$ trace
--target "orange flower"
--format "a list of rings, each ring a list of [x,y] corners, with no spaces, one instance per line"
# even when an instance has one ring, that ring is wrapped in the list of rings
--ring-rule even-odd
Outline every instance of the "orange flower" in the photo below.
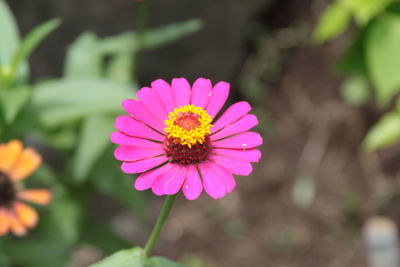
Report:
[[[51,192],[45,189],[22,189],[20,182],[34,172],[40,165],[42,161],[40,155],[33,150],[29,148],[24,149],[21,142],[16,140],[13,140],[5,144],[0,144],[0,236],[5,235],[10,231],[17,236],[25,235],[28,229],[32,228],[38,223],[38,214],[33,208],[24,202],[29,202],[40,205],[47,205],[51,200],[52,196]]]

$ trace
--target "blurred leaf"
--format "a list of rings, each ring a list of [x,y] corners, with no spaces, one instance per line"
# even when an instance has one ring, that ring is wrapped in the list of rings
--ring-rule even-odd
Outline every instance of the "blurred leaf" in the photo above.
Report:
[[[378,0],[380,1],[374,0],[341,0],[341,4],[342,3],[347,6],[347,8],[351,10],[358,24],[363,25],[367,23],[374,17],[380,13],[385,10],[385,8],[394,0]]]
[[[172,261],[166,258],[157,256],[150,258],[147,262],[146,267],[185,267],[185,265],[178,263]]]
[[[314,180],[310,177],[306,176],[301,176],[297,178],[295,183],[292,189],[292,199],[295,204],[299,206],[304,208],[309,206],[313,201],[315,196],[315,184]]]
[[[133,80],[132,78],[134,70],[133,71],[134,61],[134,53],[118,53],[113,56],[110,60],[106,77],[114,81],[121,82],[122,84],[131,85],[133,84]]]
[[[78,240],[80,233],[80,226],[82,218],[82,211],[83,207],[81,207],[79,202],[71,197],[66,195],[53,201],[50,206],[51,218],[55,226],[57,227],[59,239],[70,245],[74,244]],[[46,266],[51,266],[50,264]]]
[[[345,101],[351,105],[356,106],[360,106],[366,103],[370,98],[370,94],[368,81],[363,77],[361,76],[353,76],[349,78],[342,84],[341,93],[342,91],[342,96],[345,100]]]
[[[100,115],[93,115],[85,119],[83,123],[81,134],[76,154],[74,157],[74,166],[73,168],[74,176],[77,182],[83,182],[87,177],[93,166],[109,144],[109,136],[113,130],[113,119],[108,118]]]
[[[112,196],[130,208],[135,216],[142,220],[145,219],[147,204],[145,200],[143,192],[135,190],[132,185],[133,177],[132,175],[127,175],[122,172],[119,167],[119,163],[115,159],[111,157],[111,150],[109,153],[105,153],[96,166],[90,179],[91,182],[99,192]],[[109,178],[113,176],[113,180]]]
[[[58,243],[53,242],[50,240],[41,239],[43,240],[24,239],[22,240],[13,240],[7,243],[4,247],[5,252],[10,258],[13,263],[18,264],[14,266],[35,267],[42,266],[61,267],[65,267],[67,263],[68,257],[68,252],[67,248],[62,246]]]
[[[345,31],[349,24],[351,19],[351,15],[349,10],[342,3],[337,1],[331,4],[324,12],[320,18],[316,28],[314,31],[313,36],[314,41],[318,43],[322,43],[326,41],[330,40],[338,36]]]
[[[103,80],[59,80],[44,83],[37,85],[33,93],[32,104],[37,110],[39,117],[44,124],[49,127],[64,125],[72,121],[80,120],[87,116],[91,115],[111,113],[122,113],[121,102],[125,99],[135,97],[135,91],[129,87],[111,81]]]
[[[383,15],[373,22],[370,30],[367,35],[366,43],[367,61],[369,71],[373,82],[376,88],[377,99],[379,104],[383,106],[388,104],[388,103],[393,96],[400,91],[400,76],[398,72],[400,68],[400,17],[389,15]]]
[[[1,38],[0,47],[0,79],[2,79],[2,76],[9,76],[10,72],[10,67],[12,56],[20,45],[20,41],[17,24],[13,15],[10,10],[5,1],[0,0],[0,34]],[[27,75],[27,64],[23,64],[20,69],[18,74],[24,79]]]
[[[31,94],[31,88],[26,86],[22,87],[20,87],[14,88],[10,90],[4,90],[0,92],[0,101],[5,117],[5,121],[8,123],[12,123],[18,114],[20,110],[28,100]]]
[[[104,38],[100,43],[100,50],[101,50],[103,54],[133,53],[138,51],[139,50],[139,46],[137,34],[133,32],[127,32],[115,36]]]
[[[145,255],[142,249],[138,247],[136,247],[136,248],[124,250],[118,252],[93,265],[90,265],[90,267],[141,267],[145,267],[145,264],[146,260]]]
[[[28,59],[31,54],[35,49],[42,41],[46,37],[59,26],[61,22],[57,19],[53,19],[34,28],[23,40],[21,44],[14,54],[11,64],[11,71],[10,69],[11,75],[11,81],[13,81],[14,76],[18,68],[22,62]]]
[[[198,19],[191,20],[172,24],[155,29],[148,30],[143,34],[141,42],[142,46],[147,49],[153,49],[166,44],[170,43],[174,41],[182,38],[200,30],[203,25],[202,21]]]
[[[124,248],[129,247],[129,243],[125,240],[116,235],[108,224],[95,221],[90,221],[86,223],[85,222],[85,226],[83,230],[83,238],[82,236],[83,241],[91,244],[102,250],[104,253],[109,254],[113,253]]]
[[[75,41],[69,46],[66,58],[66,62],[64,68],[64,77],[74,79],[85,79],[96,78],[101,77],[102,73],[102,68],[101,70],[102,62],[102,58],[103,54],[99,46],[100,45],[100,41],[94,33],[90,32],[85,32],[79,36],[77,40]]]
[[[349,72],[352,74],[362,75],[368,77],[367,63],[366,62],[364,45],[365,43],[365,37],[368,27],[359,32],[354,38],[354,39],[343,55],[342,55],[337,64],[337,68],[342,71]]]
[[[393,144],[399,140],[400,140],[400,117],[399,113],[392,112],[385,115],[369,130],[366,137],[363,142],[364,147],[368,150],[374,150],[383,148]]]

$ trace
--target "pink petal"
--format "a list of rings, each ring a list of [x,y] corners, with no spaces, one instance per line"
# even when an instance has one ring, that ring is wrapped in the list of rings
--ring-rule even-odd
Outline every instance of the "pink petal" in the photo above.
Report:
[[[169,159],[165,156],[160,156],[158,157],[154,157],[138,161],[130,162],[123,162],[121,166],[122,171],[128,174],[139,173],[141,173],[149,170],[162,164],[167,161]]]
[[[218,149],[216,148],[212,150],[212,153],[222,156],[226,157],[230,157],[237,158],[243,160],[245,160],[251,162],[259,162],[259,161],[261,157],[261,152],[257,149]]]
[[[141,191],[146,190],[152,187],[155,180],[162,175],[163,175],[168,172],[169,172],[173,165],[168,163],[158,168],[148,172],[146,172],[138,176],[138,177],[135,181],[135,189]]]
[[[174,97],[172,89],[169,84],[165,81],[161,79],[159,79],[151,83],[151,87],[156,90],[158,94],[162,100],[164,104],[164,106],[167,112],[172,112],[176,107],[174,99]]]
[[[229,171],[234,174],[239,175],[247,176],[251,173],[253,169],[251,164],[247,161],[241,159],[230,157],[224,157],[216,155],[211,155],[209,158],[211,161]]]
[[[179,165],[179,170],[174,174],[176,175],[171,176],[165,181],[163,186],[164,188],[164,193],[167,195],[173,195],[175,194],[181,189],[186,177],[187,173],[187,167],[181,165],[180,167]]]
[[[165,109],[163,104],[160,99],[159,96],[155,90],[151,88],[145,87],[141,89],[136,93],[138,99],[142,102],[146,109],[159,121],[163,121],[167,119],[168,118],[168,114]]]
[[[229,90],[230,86],[229,83],[224,82],[220,82],[216,84],[212,90],[212,93],[208,104],[206,109],[208,113],[211,117],[215,118],[215,117],[225,103],[227,99],[229,94]]]
[[[192,90],[191,104],[195,105],[195,106],[204,108],[207,104],[211,95],[212,85],[211,81],[207,79],[201,78],[200,78],[195,81],[193,85]]]
[[[245,115],[251,110],[251,106],[248,102],[242,101],[243,102],[238,102],[230,106],[214,124],[214,125],[211,129],[211,133],[213,133],[221,129],[227,125],[237,120]]]
[[[190,102],[191,94],[191,90],[190,85],[186,79],[184,78],[175,78],[174,80],[173,78],[171,85],[173,92],[175,102],[176,106],[184,106],[189,104]]]
[[[122,105],[124,109],[138,120],[146,124],[162,133],[164,132],[165,125],[163,121],[157,119],[150,113],[149,112],[141,102],[136,100],[131,99],[127,99],[122,102]]]
[[[165,154],[165,152],[162,148],[160,143],[160,148],[158,149],[152,149],[136,147],[128,146],[121,146],[117,148],[114,152],[114,155],[117,160],[124,161],[136,161],[144,159],[161,155]]]
[[[204,189],[208,195],[210,195],[212,198],[217,199],[222,197],[226,195],[226,185],[223,178],[217,173],[213,171],[215,169],[211,166],[214,164],[208,161],[204,161],[206,162],[203,162],[198,165],[202,176]]]
[[[246,148],[247,149],[256,147],[262,144],[263,140],[261,136],[257,133],[253,132],[243,132],[245,133],[238,134],[234,136],[216,141],[213,141],[211,145],[216,148],[227,148],[242,149]]]
[[[236,183],[234,178],[232,174],[230,173],[225,169],[215,164],[214,163],[211,167],[216,174],[220,176],[223,180],[226,186],[227,193],[231,193],[235,188],[236,187]]]
[[[152,187],[152,192],[157,195],[159,196],[167,194],[165,192],[164,185],[167,180],[176,175],[176,173],[180,170],[181,166],[182,165],[172,164],[170,162],[171,167],[169,171],[168,171],[162,175],[158,176],[154,181]]]
[[[235,122],[231,124],[230,124],[221,130],[210,136],[210,139],[213,141],[218,140],[225,137],[244,132],[249,130],[258,124],[258,121],[256,116],[251,114],[250,115],[246,115]]]
[[[120,131],[127,135],[137,137],[156,140],[161,142],[164,141],[165,137],[147,126],[144,123],[140,122],[133,118],[127,115],[124,115],[117,118],[115,122],[115,128]],[[112,141],[118,144],[121,142],[128,142],[124,136],[116,134],[112,134]]]
[[[197,169],[193,164],[188,167],[188,171],[186,179],[184,184],[182,188],[182,190],[185,196],[188,200],[194,200],[198,198],[201,193],[203,188],[201,180]]]
[[[149,148],[158,148],[160,144],[159,142],[154,142],[146,139],[129,136],[121,132],[117,131],[118,132],[113,132],[110,136],[111,141],[116,144],[121,145],[133,146]]]

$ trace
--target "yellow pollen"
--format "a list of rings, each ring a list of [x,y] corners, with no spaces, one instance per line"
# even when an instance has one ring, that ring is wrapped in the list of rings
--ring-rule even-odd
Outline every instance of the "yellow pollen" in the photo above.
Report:
[[[212,118],[203,108],[192,105],[188,105],[184,106],[181,106],[168,114],[168,120],[165,120],[165,124],[168,126],[163,130],[168,134],[168,138],[173,138],[178,141],[182,145],[187,145],[190,149],[193,144],[199,143],[202,144],[209,133],[210,135],[210,129],[213,125],[211,124]]]

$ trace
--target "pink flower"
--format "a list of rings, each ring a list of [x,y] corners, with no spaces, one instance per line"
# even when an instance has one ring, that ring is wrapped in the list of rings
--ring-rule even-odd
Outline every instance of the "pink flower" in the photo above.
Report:
[[[231,106],[215,121],[216,116],[228,98],[230,84],[225,82],[219,82],[213,87],[210,80],[202,78],[197,79],[191,87],[187,80],[183,78],[174,78],[170,84],[160,79],[152,82],[151,87],[145,87],[139,90],[136,95],[138,100],[128,99],[122,103],[123,108],[130,114],[118,117],[115,123],[116,130],[111,136],[112,142],[120,146],[114,152],[116,159],[123,161],[121,168],[124,172],[130,174],[141,173],[135,181],[135,189],[140,190],[146,190],[151,188],[156,195],[172,195],[178,193],[181,188],[187,199],[192,200],[198,198],[204,188],[207,194],[216,199],[220,198],[233,191],[236,185],[233,174],[247,176],[252,172],[251,162],[258,162],[261,157],[261,153],[256,147],[262,144],[262,138],[259,134],[248,130],[259,124],[255,115],[248,114],[252,107],[246,102],[237,102]]]

